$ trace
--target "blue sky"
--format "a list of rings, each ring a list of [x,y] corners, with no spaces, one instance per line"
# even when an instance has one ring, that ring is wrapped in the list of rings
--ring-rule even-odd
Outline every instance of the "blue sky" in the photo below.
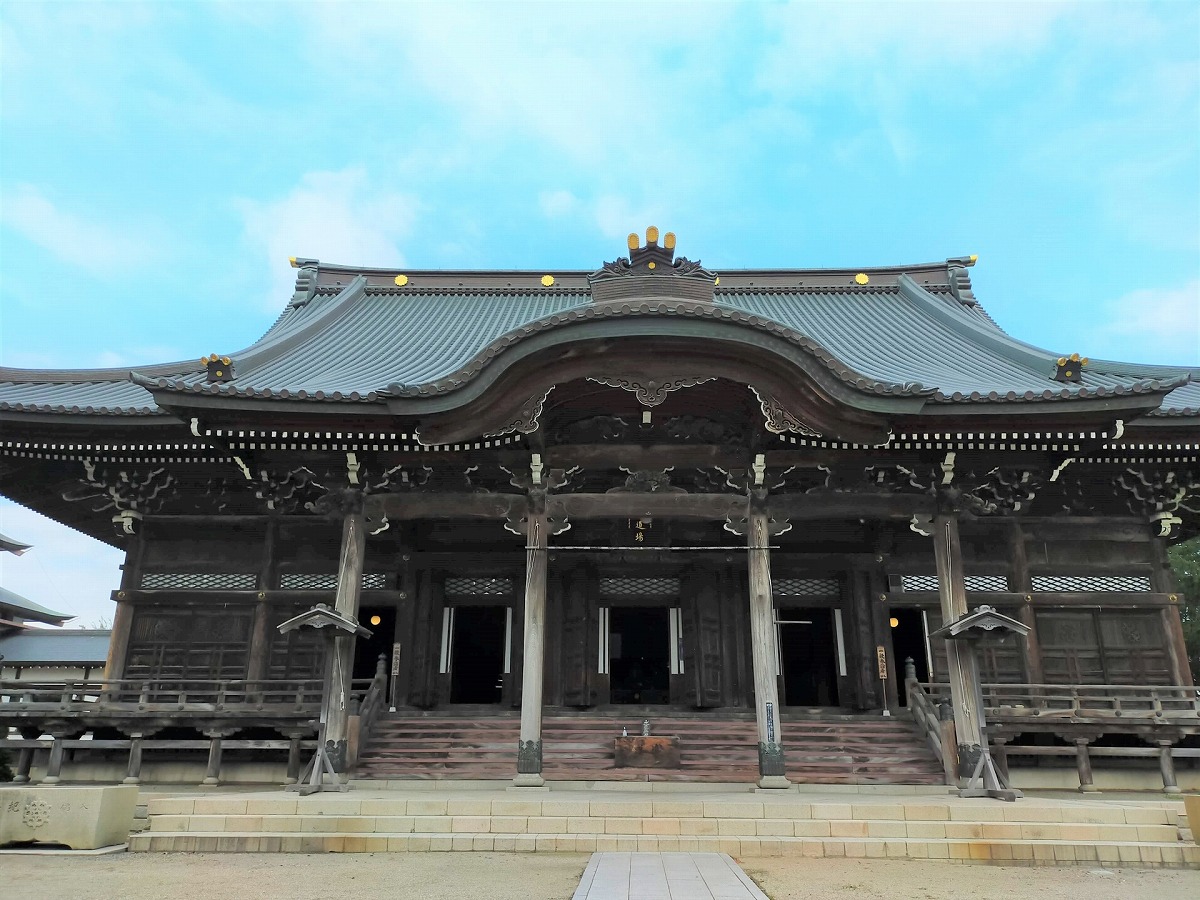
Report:
[[[624,252],[624,235],[652,223],[679,234],[679,251],[717,270],[748,266],[872,266],[980,254],[972,276],[978,297],[1006,331],[1057,352],[1200,366],[1200,3],[498,4],[9,3],[0,2],[0,364],[28,367],[124,366],[236,351],[262,334],[291,294],[291,254],[350,264],[471,268],[591,268]],[[3,586],[91,622],[110,615],[118,555],[0,501],[0,528],[39,545],[25,557],[0,561]]]

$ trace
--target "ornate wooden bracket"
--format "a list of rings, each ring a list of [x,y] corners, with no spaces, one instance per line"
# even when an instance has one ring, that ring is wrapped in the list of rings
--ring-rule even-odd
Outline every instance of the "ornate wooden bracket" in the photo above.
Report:
[[[789,410],[775,397],[770,394],[761,392],[751,384],[750,389],[758,400],[763,414],[765,428],[773,434],[794,433],[812,437],[820,437],[821,433],[803,422]]]
[[[669,393],[715,380],[713,376],[679,376],[663,381],[647,379],[640,375],[626,375],[622,376],[588,377],[588,381],[628,391],[634,393],[639,403],[647,407],[653,407],[663,404]]]
[[[554,387],[552,384],[542,395],[532,397],[523,405],[514,420],[500,429],[486,434],[487,437],[500,437],[515,432],[526,434],[536,431],[539,427],[539,419],[544,409],[545,402]]]
[[[72,502],[93,501],[92,511],[114,510],[113,523],[120,534],[135,534],[136,522],[143,516],[156,512],[168,501],[178,497],[178,483],[176,478],[163,467],[141,472],[134,470],[116,470],[98,466],[90,460],[83,460],[84,476],[78,480],[80,486],[62,492],[63,499]]]

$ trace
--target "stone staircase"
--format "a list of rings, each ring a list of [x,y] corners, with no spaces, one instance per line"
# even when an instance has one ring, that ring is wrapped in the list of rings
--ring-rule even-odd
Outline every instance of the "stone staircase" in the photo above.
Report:
[[[673,851],[726,853],[739,858],[766,856],[942,859],[951,862],[1015,865],[1095,865],[1200,867],[1200,847],[1182,841],[1183,804],[1171,801],[1122,803],[1082,798],[1067,801],[1034,798],[1008,803],[915,793],[919,788],[842,787],[807,795],[796,790],[763,792],[716,790],[701,785],[635,784],[544,791],[424,781],[403,789],[371,789],[362,783],[351,793],[301,797],[281,791],[149,799],[150,830],[130,836],[130,851],[271,852],[501,851],[520,852]]]
[[[640,717],[553,715],[543,718],[544,777],[551,781],[646,781],[753,782],[758,778],[755,722],[737,714],[688,715],[654,715],[654,734],[679,736],[682,767],[671,770],[614,767],[613,739],[625,726],[631,734],[640,731]],[[513,778],[519,723],[515,716],[410,715],[394,714],[379,720],[360,753],[356,776],[365,779],[437,779],[496,780]],[[789,778],[798,783],[851,784],[942,784],[941,768],[907,718],[824,714],[784,720],[783,727]]]

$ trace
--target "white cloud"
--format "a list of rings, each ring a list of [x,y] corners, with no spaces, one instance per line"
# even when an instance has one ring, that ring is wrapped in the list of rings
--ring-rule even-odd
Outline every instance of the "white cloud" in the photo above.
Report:
[[[564,190],[542,192],[539,196],[539,206],[543,214],[549,218],[560,218],[572,214],[578,209],[580,202],[571,192]]]
[[[1105,305],[1103,320],[1092,335],[1095,345],[1094,355],[1119,360],[1132,360],[1161,364],[1200,365],[1200,281],[1193,281],[1178,287],[1157,289],[1151,288],[1135,290]]]
[[[418,210],[418,202],[410,196],[373,190],[366,173],[360,166],[336,172],[311,172],[303,176],[299,184],[283,198],[265,201],[242,199],[235,202],[243,218],[245,237],[263,255],[271,273],[271,290],[265,306],[277,310],[291,294],[295,277],[287,262],[291,256],[316,258],[333,263],[386,267],[404,264],[397,242],[409,234]]]
[[[121,271],[146,265],[159,255],[148,236],[115,229],[111,224],[102,224],[61,209],[32,185],[21,184],[0,204],[0,219],[6,226],[47,251],[65,263],[77,266],[97,275],[110,275]]]
[[[120,586],[119,564],[125,559],[123,552],[57,523],[6,499],[0,499],[0,532],[34,547],[20,557],[0,552],[0,585],[32,601],[56,611],[77,617],[68,627],[88,627],[103,619],[111,621],[115,607],[109,595]]]

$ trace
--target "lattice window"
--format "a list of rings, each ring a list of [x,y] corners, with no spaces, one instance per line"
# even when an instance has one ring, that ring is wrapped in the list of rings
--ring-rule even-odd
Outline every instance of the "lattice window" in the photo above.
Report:
[[[1152,589],[1149,577],[1144,575],[1126,575],[1124,576],[1033,576],[1032,581],[1032,590],[1036,592],[1148,592]]]
[[[1008,592],[1007,578],[1001,575],[968,575],[963,577],[966,592]],[[906,575],[901,577],[901,590],[908,592],[918,592],[922,591],[935,592],[940,590],[937,575]]]
[[[777,597],[824,597],[839,596],[840,584],[836,579],[828,578],[779,578],[772,580],[772,594]]]
[[[601,577],[600,582],[600,595],[605,596],[678,596],[680,592],[680,579],[670,577]]]
[[[283,573],[280,579],[280,587],[284,590],[308,590],[331,591],[336,590],[338,577],[336,573]],[[386,575],[382,573],[363,573],[361,577],[361,587],[365,590],[380,590],[386,588]]]
[[[253,590],[256,586],[256,575],[252,573],[213,573],[147,572],[142,575],[141,588],[151,590],[204,590],[208,591],[227,590]]]
[[[445,582],[445,593],[447,597],[492,596],[502,596],[511,594],[513,590],[513,579],[505,577],[448,577]]]

